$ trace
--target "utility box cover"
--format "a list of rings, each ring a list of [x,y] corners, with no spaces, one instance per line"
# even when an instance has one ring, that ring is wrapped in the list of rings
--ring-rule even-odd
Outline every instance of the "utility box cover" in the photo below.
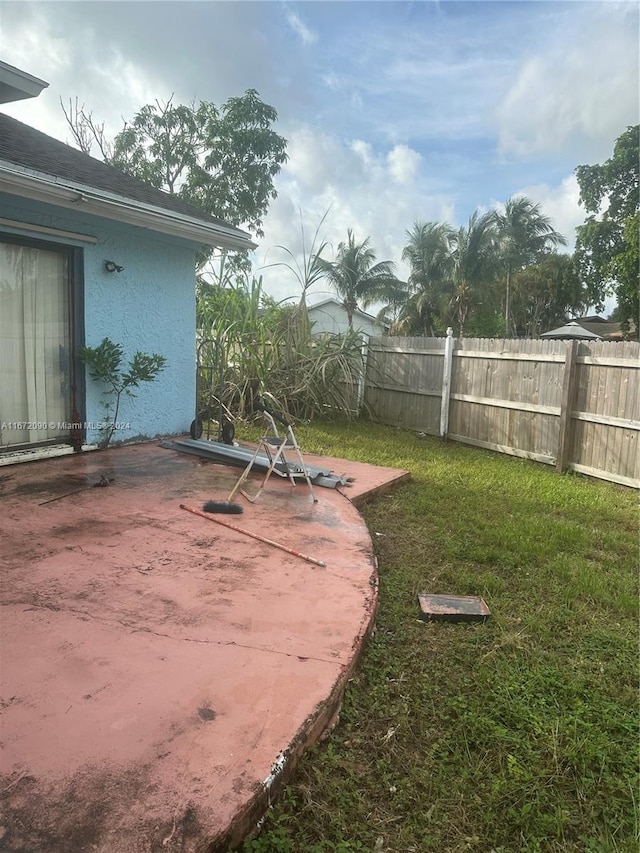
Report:
[[[418,597],[421,611],[420,616],[424,621],[471,622],[483,622],[490,617],[491,613],[485,601],[479,596],[444,595],[421,593]]]

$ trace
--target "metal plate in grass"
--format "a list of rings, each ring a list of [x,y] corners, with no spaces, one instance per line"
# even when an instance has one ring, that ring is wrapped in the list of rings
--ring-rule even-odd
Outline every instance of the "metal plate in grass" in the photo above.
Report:
[[[479,596],[443,595],[420,593],[418,597],[421,611],[420,616],[426,621],[469,622],[483,622],[490,617],[491,613],[485,601]]]

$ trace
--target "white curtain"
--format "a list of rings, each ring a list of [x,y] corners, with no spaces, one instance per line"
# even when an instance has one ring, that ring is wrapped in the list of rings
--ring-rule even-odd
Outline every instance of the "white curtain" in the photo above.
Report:
[[[67,256],[62,253],[0,241],[0,447],[31,444],[69,436],[70,407],[69,344],[70,339],[69,312],[69,277]]]

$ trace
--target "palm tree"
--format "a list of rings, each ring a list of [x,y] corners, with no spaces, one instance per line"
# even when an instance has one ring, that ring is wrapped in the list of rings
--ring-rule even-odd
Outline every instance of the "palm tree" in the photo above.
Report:
[[[553,229],[550,219],[541,213],[540,204],[534,204],[527,196],[513,196],[506,201],[504,213],[495,212],[495,219],[498,230],[502,258],[505,271],[505,336],[510,335],[511,315],[510,309],[512,276],[515,271],[535,262],[550,248],[566,244],[565,238]]]
[[[441,312],[441,304],[445,293],[451,282],[452,266],[452,247],[456,232],[447,223],[427,222],[415,222],[412,229],[406,232],[408,241],[402,253],[402,260],[411,267],[408,281],[410,296],[399,321],[418,320],[424,334],[435,336],[434,320]]]
[[[450,303],[451,319],[458,326],[459,334],[462,338],[471,308],[485,288],[489,285],[495,275],[498,257],[498,245],[495,214],[493,210],[480,216],[477,210],[470,218],[467,226],[461,227],[453,237],[453,293]]]
[[[369,237],[360,243],[356,242],[352,229],[348,229],[348,240],[339,244],[335,261],[330,262],[318,257],[317,263],[340,297],[347,313],[349,328],[353,328],[353,316],[358,307],[359,300],[366,307],[379,300],[390,285],[397,282],[394,264],[390,261],[375,262],[375,254],[369,243]]]
[[[401,333],[402,323],[402,318],[404,314],[405,308],[411,297],[411,292],[407,283],[399,280],[395,279],[382,286],[379,291],[376,300],[380,302],[382,306],[378,312],[377,317],[378,321],[387,326],[395,333]]]

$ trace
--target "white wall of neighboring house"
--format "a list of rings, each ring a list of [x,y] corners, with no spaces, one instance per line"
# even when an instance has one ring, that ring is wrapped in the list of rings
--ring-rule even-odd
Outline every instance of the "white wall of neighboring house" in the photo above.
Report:
[[[312,330],[313,334],[345,334],[348,330],[348,319],[346,309],[337,299],[328,299],[309,306],[308,311],[308,316],[313,325]],[[361,331],[368,336],[376,336],[382,334],[384,330],[374,317],[361,311],[356,311],[353,318],[353,330]]]

